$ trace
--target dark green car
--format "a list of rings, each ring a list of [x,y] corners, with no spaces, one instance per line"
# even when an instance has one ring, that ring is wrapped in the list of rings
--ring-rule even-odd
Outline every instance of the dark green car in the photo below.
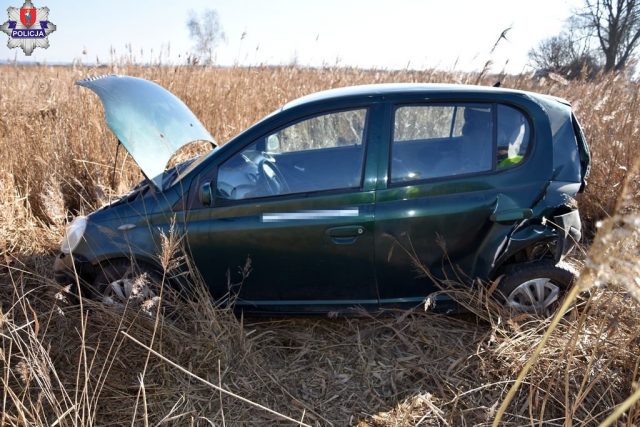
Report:
[[[186,247],[214,297],[235,293],[237,307],[249,311],[292,313],[340,311],[356,306],[371,309],[387,306],[417,305],[438,288],[434,282],[415,272],[416,257],[437,279],[456,271],[488,281],[504,275],[499,286],[505,303],[517,311],[542,311],[552,306],[574,278],[559,263],[581,237],[580,217],[573,197],[584,189],[590,161],[586,140],[568,102],[561,99],[522,91],[462,85],[407,84],[359,86],[316,93],[287,104],[220,147],[193,114],[179,99],[153,82],[125,76],[109,76],[77,82],[97,93],[103,103],[108,125],[148,178],[123,197],[85,217],[77,217],[68,227],[55,267],[56,278],[68,283],[73,270],[100,295],[128,296],[116,284],[134,262],[148,270],[157,269],[161,233],[167,233],[173,222],[185,236]],[[207,154],[164,170],[175,151],[194,141],[209,141],[214,148]],[[237,290],[228,284],[240,282],[247,257],[251,259],[252,271]],[[446,307],[446,296],[437,296],[437,306]]]

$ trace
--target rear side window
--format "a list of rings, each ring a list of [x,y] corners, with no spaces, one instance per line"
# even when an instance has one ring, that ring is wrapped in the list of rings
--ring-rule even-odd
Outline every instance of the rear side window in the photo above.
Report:
[[[528,121],[522,112],[512,107],[504,105],[498,105],[497,110],[497,168],[505,168],[520,163],[523,159],[527,152],[530,139],[530,129]]]
[[[401,106],[395,110],[393,138],[391,152],[391,182],[404,182],[477,173],[506,168],[520,163],[526,155],[530,138],[530,130],[529,123],[523,113],[516,109],[505,105],[476,103],[454,103],[450,104]]]

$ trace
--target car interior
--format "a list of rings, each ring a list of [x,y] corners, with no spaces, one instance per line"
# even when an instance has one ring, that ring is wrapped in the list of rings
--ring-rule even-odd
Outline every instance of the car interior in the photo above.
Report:
[[[392,148],[391,182],[403,182],[466,174],[491,170],[493,153],[492,112],[490,108],[477,108],[465,107],[464,112],[464,121],[460,136],[452,136],[454,126],[452,122],[450,137],[394,141]]]
[[[283,194],[305,193],[333,189],[356,188],[360,187],[362,178],[362,168],[364,161],[364,145],[350,145],[319,149],[278,153],[260,150],[259,148],[266,149],[262,140],[261,144],[257,144],[242,152],[240,156],[235,156],[220,167],[217,185],[219,196],[234,200],[261,197]]]
[[[492,170],[496,158],[498,168],[508,167],[521,161],[527,148],[529,129],[521,112],[510,107],[499,105],[496,124],[493,105],[469,104],[449,108],[452,114],[442,115],[443,107],[404,107],[410,109],[423,110],[406,115],[404,119],[396,116],[396,125],[403,126],[404,132],[397,140],[395,134],[391,149],[391,183],[401,183],[476,173]],[[318,140],[310,137],[309,127],[304,129],[307,133],[305,138],[287,136],[285,130],[258,140],[220,166],[217,184],[218,197],[234,200],[254,198],[285,194],[296,194],[335,189],[357,188],[361,186],[364,158],[364,146],[357,131],[353,134],[360,139],[347,141],[342,137],[323,137],[335,134],[329,123],[324,123],[325,130],[319,125]],[[435,128],[437,119],[449,135],[442,138],[442,130]],[[291,145],[282,147],[283,138]],[[429,112],[430,108],[440,111]]]

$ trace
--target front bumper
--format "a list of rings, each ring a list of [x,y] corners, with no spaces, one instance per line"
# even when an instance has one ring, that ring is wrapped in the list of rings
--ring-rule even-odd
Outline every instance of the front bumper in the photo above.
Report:
[[[62,285],[75,284],[79,280],[87,283],[91,283],[95,277],[95,270],[92,264],[85,258],[79,255],[72,254],[58,253],[54,262],[54,277],[57,282]]]

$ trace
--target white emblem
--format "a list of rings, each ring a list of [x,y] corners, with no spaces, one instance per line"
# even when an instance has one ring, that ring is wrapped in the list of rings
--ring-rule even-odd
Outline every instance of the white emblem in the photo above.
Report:
[[[48,19],[49,7],[35,8],[30,0],[26,0],[21,8],[11,7],[7,8],[8,16],[8,20],[0,26],[0,30],[10,36],[7,45],[9,49],[20,47],[26,56],[30,56],[36,47],[45,48],[49,47],[48,35],[56,30],[56,25],[52,24]]]

